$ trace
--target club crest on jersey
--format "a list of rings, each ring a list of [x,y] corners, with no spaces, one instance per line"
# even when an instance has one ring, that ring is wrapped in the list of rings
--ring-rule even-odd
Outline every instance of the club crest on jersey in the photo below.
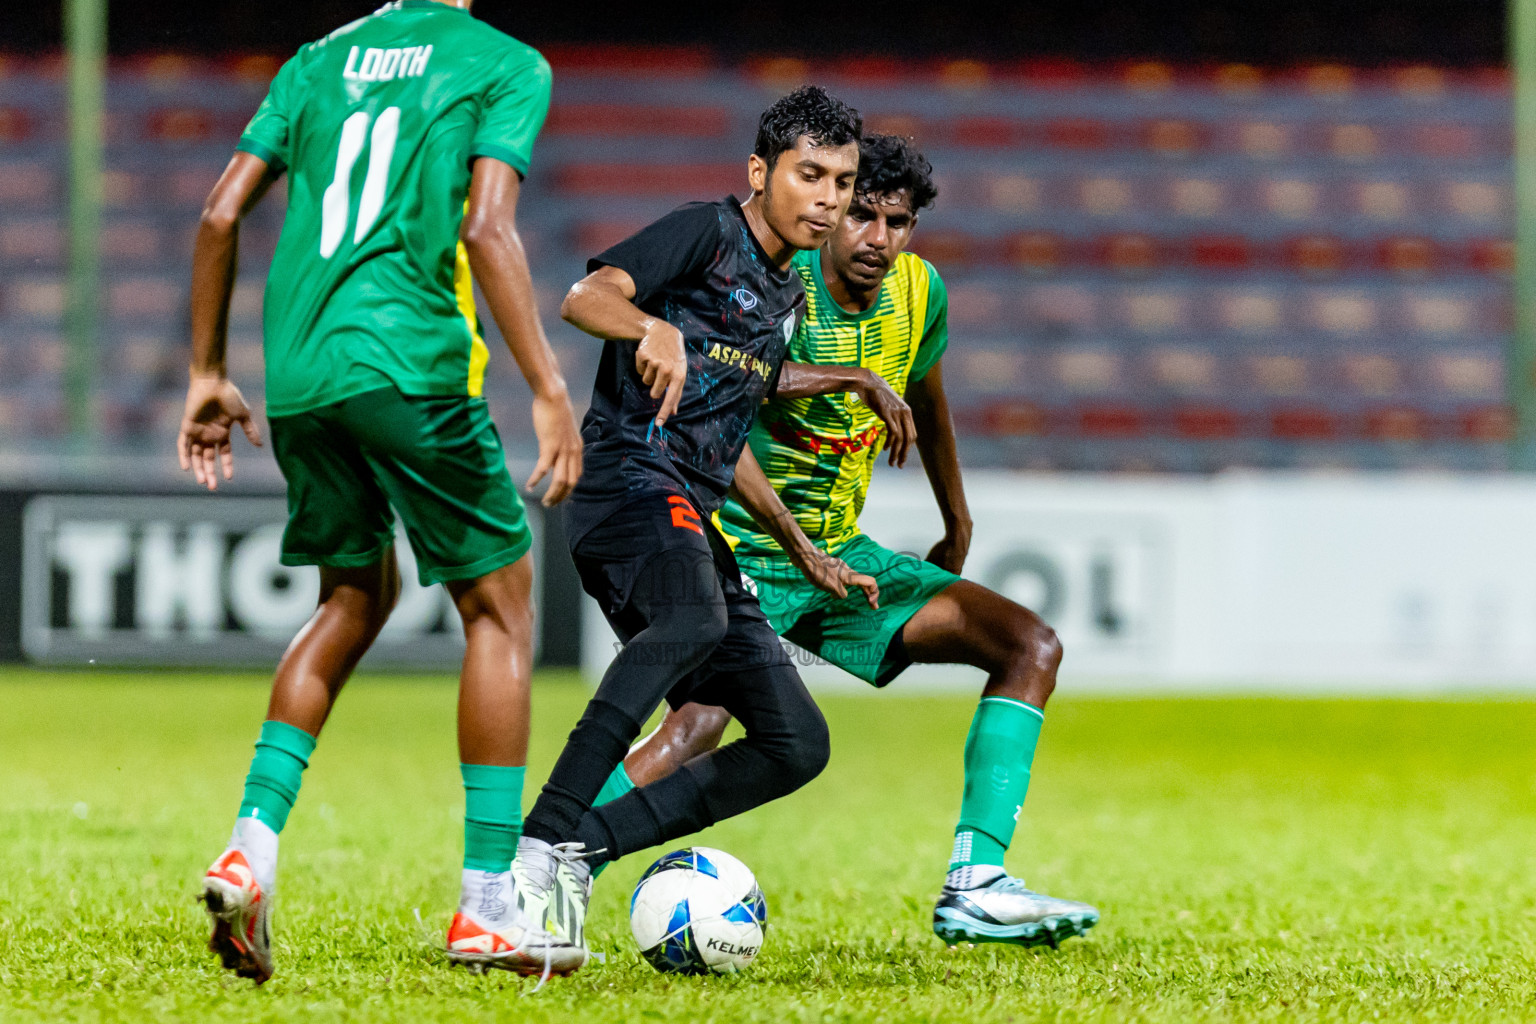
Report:
[[[782,326],[784,338],[786,343],[790,342],[793,336],[796,325],[796,315],[792,310],[786,318]]]
[[[732,295],[739,303],[743,311],[749,311],[755,308],[759,304],[759,300],[757,296],[745,287],[737,289]]]

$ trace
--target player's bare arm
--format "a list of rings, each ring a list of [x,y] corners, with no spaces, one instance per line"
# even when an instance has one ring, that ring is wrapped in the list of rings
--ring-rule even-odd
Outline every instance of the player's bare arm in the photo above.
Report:
[[[634,281],[625,270],[604,265],[572,286],[562,304],[560,316],[568,322],[599,339],[637,340],[636,366],[652,397],[664,399],[655,419],[656,426],[663,426],[675,411],[681,398],[687,367],[683,336],[672,324],[647,314],[633,303],[637,291]]]
[[[847,596],[849,585],[863,589],[870,608],[878,609],[879,587],[873,577],[857,572],[841,560],[816,547],[805,534],[788,508],[784,505],[748,447],[744,449],[738,461],[730,493],[779,545],[808,581],[823,590],[842,598]]]
[[[959,462],[954,428],[942,382],[941,360],[933,365],[922,379],[908,383],[907,393],[917,428],[918,453],[945,525],[945,536],[932,547],[925,560],[958,575],[961,571],[967,555],[972,533],[972,519],[968,509]]]
[[[539,446],[539,459],[526,485],[530,490],[548,473],[551,482],[542,500],[545,507],[557,504],[570,493],[581,473],[582,446],[566,384],[539,318],[527,257],[515,221],[521,181],[517,171],[506,162],[483,156],[474,163],[469,194],[469,206],[460,231],[472,272],[518,366],[533,393],[532,419]]]
[[[912,445],[916,439],[916,428],[911,407],[883,378],[864,367],[785,362],[773,397],[789,399],[842,392],[852,392],[884,422],[888,432],[889,464],[898,467],[904,466]]]
[[[261,434],[237,386],[227,378],[225,361],[230,300],[237,274],[239,223],[260,201],[277,177],[266,162],[249,153],[237,151],[205,203],[194,248],[191,300],[192,357],[189,368],[189,387],[176,445],[182,470],[191,470],[198,484],[216,491],[220,470],[227,481],[233,477],[233,458],[230,442],[233,426],[238,423],[251,443],[261,445]]]

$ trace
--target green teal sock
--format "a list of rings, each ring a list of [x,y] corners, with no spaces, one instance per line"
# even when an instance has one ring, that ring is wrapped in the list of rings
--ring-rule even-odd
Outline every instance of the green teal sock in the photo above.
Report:
[[[522,793],[526,768],[518,767],[460,764],[466,794],[465,835],[463,867],[468,870],[501,872],[508,870],[515,855],[522,824]]]
[[[636,787],[629,777],[621,761],[605,782],[594,801],[594,806],[600,805],[619,798]]]
[[[316,738],[299,728],[279,721],[269,720],[263,723],[247,779],[238,816],[254,818],[263,822],[276,833],[281,833],[300,789],[302,774],[316,745]]]
[[[594,806],[600,805],[616,799],[636,788],[621,761],[606,781],[594,801]],[[598,877],[612,861],[606,861],[593,868],[593,878]]]
[[[1003,856],[1012,839],[1028,788],[1033,758],[1043,723],[1043,712],[1035,706],[1008,698],[984,697],[976,710],[966,744],[964,758],[965,782],[961,811],[950,870],[974,864],[1003,866]]]

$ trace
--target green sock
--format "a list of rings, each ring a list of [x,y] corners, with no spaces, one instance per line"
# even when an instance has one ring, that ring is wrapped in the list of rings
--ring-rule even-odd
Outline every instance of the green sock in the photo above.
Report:
[[[466,870],[501,872],[508,870],[515,855],[522,824],[522,793],[526,768],[520,767],[460,764],[466,794],[464,859],[463,866]]]
[[[965,787],[950,870],[973,864],[1003,866],[1003,855],[1012,839],[1028,788],[1032,762],[1043,723],[1043,711],[1029,704],[1003,697],[984,697],[975,712],[964,753]]]
[[[316,745],[316,738],[299,728],[279,721],[269,720],[263,723],[247,779],[238,816],[259,819],[278,834],[282,831],[300,789],[302,774]]]
[[[622,761],[615,768],[613,772],[605,782],[594,801],[594,806],[600,805],[619,798],[636,787],[629,777]],[[606,861],[593,868],[593,878],[598,877],[612,861]]]
[[[629,777],[621,761],[605,782],[594,801],[594,806],[600,805],[619,798],[636,787]]]

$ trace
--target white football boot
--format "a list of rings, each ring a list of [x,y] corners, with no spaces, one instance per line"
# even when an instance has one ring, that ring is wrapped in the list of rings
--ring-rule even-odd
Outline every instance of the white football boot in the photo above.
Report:
[[[981,878],[965,876],[978,872],[972,868],[952,872],[938,899],[933,915],[933,930],[946,944],[996,942],[1030,946],[1049,945],[1055,949],[1063,939],[1082,935],[1099,921],[1099,912],[1088,904],[1056,898],[1029,890],[1021,879],[1011,877],[1000,869],[982,874]]]
[[[582,843],[570,842],[553,845],[525,836],[519,839],[518,853],[512,865],[516,896],[529,927],[524,944],[524,952],[539,962],[544,972],[551,975],[569,975],[584,966],[588,957],[584,934],[584,925],[592,884],[591,871],[584,859],[587,855]]]
[[[223,967],[261,984],[270,979],[274,971],[270,921],[275,892],[277,835],[264,823],[252,818],[242,818],[237,821],[229,846],[209,868],[203,878],[200,899],[205,905],[213,926],[208,945],[210,950],[219,956]]]
[[[512,872],[473,871],[465,869],[460,902],[448,932],[446,944],[448,958],[453,963],[480,970],[491,968],[506,970],[521,974],[540,974],[545,966],[542,958],[527,953],[529,930],[528,920],[519,904]]]

